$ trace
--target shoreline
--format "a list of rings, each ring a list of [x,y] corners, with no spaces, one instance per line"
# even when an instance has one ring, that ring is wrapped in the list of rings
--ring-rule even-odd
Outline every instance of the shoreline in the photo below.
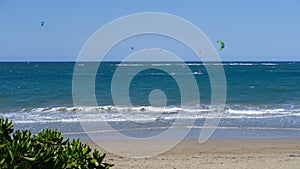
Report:
[[[223,138],[221,139],[211,139],[203,144],[199,144],[197,139],[185,139],[173,148],[156,156],[144,158],[129,158],[115,155],[100,148],[92,141],[85,141],[85,143],[89,144],[93,149],[96,148],[102,152],[107,152],[106,162],[115,164],[114,169],[144,169],[148,168],[155,169],[177,169],[181,168],[186,169],[209,168],[215,169],[220,168],[245,168],[249,169],[264,168],[285,168],[294,169],[299,168],[300,162],[300,138],[242,138],[229,139]],[[113,140],[101,141],[113,145],[113,144],[117,145],[119,141]],[[164,144],[166,140],[156,140],[155,144],[160,145]],[[150,151],[153,149],[153,145],[146,144],[148,145],[143,147]],[[126,144],[130,143],[130,141],[122,140],[121,142]],[[140,145],[144,145],[141,141]]]
[[[300,129],[279,129],[281,128],[274,129],[262,128],[258,129],[236,128],[221,128],[217,127],[210,139],[290,139],[288,138],[295,139],[300,139]],[[161,129],[130,129],[119,132],[125,136],[140,138],[149,138],[149,133],[157,134],[165,130]],[[107,131],[105,132],[91,132],[90,134],[97,140],[120,140],[120,138],[116,137],[114,134],[115,131]],[[71,139],[74,138],[79,138],[83,141],[91,141],[89,135],[84,132],[79,133],[63,133],[63,136]],[[191,129],[184,138],[185,139],[189,140],[193,139],[198,140],[200,134],[203,128],[191,128]],[[180,139],[180,136],[176,135],[176,133],[180,133],[183,128],[172,128],[168,130],[171,130],[174,134],[169,136],[162,139]]]

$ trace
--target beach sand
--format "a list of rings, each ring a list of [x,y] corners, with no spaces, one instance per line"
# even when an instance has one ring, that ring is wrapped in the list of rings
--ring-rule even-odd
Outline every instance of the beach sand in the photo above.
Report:
[[[259,168],[270,169],[300,169],[300,139],[283,139],[212,139],[203,144],[199,144],[196,139],[190,140],[185,140],[173,148],[168,151],[156,156],[147,158],[130,158],[118,156],[111,153],[107,152],[106,162],[115,164],[114,169],[201,169],[220,169],[218,168],[227,169],[255,169]],[[93,142],[87,142],[91,147],[99,149]],[[165,142],[157,139],[156,144],[165,144]],[[151,151],[152,148],[150,144],[145,147]],[[117,141],[104,141],[112,144]]]

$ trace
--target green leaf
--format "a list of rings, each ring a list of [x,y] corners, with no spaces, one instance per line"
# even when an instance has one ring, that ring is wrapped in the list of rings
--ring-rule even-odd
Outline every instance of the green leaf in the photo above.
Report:
[[[21,157],[29,161],[35,161],[36,159],[36,157]]]
[[[8,148],[8,151],[11,158],[11,163],[9,164],[12,164],[14,160],[14,156],[11,150]]]
[[[97,161],[96,159],[93,159],[89,162],[94,163],[98,162]]]
[[[0,165],[3,165],[5,161],[5,159],[3,159],[0,161]]]

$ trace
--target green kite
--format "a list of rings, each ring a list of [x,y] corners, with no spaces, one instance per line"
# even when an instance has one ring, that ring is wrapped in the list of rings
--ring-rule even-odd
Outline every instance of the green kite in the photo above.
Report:
[[[225,48],[225,44],[223,40],[217,40],[216,42],[221,44],[221,46],[219,50],[221,51]]]

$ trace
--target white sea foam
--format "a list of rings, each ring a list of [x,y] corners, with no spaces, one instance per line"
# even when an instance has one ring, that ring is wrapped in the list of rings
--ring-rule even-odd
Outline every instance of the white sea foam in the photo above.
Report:
[[[187,65],[192,66],[200,66],[204,64],[200,63],[187,63]]]
[[[279,64],[273,63],[261,63],[261,65],[272,66],[277,65]]]
[[[51,108],[49,107],[43,108],[23,109],[22,108],[21,112],[162,112],[177,112],[181,111],[188,112],[200,112],[204,110],[202,109],[191,108],[171,107],[157,107],[147,106],[127,107],[105,106],[93,106],[85,107],[87,106],[83,106],[79,107],[55,107]]]
[[[256,64],[250,63],[229,63],[229,65],[234,66],[251,66]]]
[[[57,112],[62,112],[60,113],[66,112],[70,113],[83,112],[104,112],[108,113],[112,112],[133,113],[131,112],[148,113],[174,113],[178,112],[195,113],[199,113],[208,112],[209,110],[207,106],[203,106],[199,108],[199,106],[185,107],[184,108],[171,106],[172,107],[161,107],[143,106],[129,107],[123,106],[125,107],[109,106],[111,105],[107,106],[90,106],[68,107],[50,107],[40,108],[26,109],[22,109],[21,112],[34,113]],[[297,109],[287,110],[283,108],[276,108],[272,109],[268,108],[268,109],[263,108],[251,107],[235,107],[231,108],[229,107],[224,111],[229,114],[252,115],[275,114],[289,114],[300,113],[300,110]]]
[[[196,71],[198,72],[193,72],[194,75],[197,75],[204,74],[200,71]]]
[[[146,65],[144,64],[138,64],[134,63],[136,64],[132,63],[127,63],[129,64],[125,63],[127,64],[123,63],[119,63],[121,64],[117,64],[116,66],[123,66],[127,67],[125,66],[134,67],[138,67]]]
[[[276,115],[277,114],[287,114],[291,112],[286,112],[285,109],[280,108],[278,109],[267,109],[263,110],[265,109],[255,110],[233,110],[231,109],[227,110],[228,113],[233,114],[248,115],[257,115],[272,114]]]
[[[14,112],[2,113],[1,116],[6,117],[13,120],[17,123],[35,123],[58,122],[63,122],[68,123],[68,122],[91,121],[131,121],[129,120],[138,121],[151,121],[159,119],[162,120],[185,119],[206,118],[219,118],[220,114],[213,112],[209,112],[208,105],[205,106],[183,107],[156,107],[146,106],[128,107],[106,106],[59,107],[51,107],[27,109],[23,109],[20,111]],[[223,113],[222,118],[228,119],[229,118],[237,119],[242,118],[270,118],[275,117],[296,116],[300,116],[300,110],[293,107],[287,108],[261,108],[253,106],[248,106],[230,105],[232,106],[227,106]]]
[[[152,66],[170,66],[172,64],[164,63],[160,63],[162,64],[156,63],[154,64],[149,64]]]

